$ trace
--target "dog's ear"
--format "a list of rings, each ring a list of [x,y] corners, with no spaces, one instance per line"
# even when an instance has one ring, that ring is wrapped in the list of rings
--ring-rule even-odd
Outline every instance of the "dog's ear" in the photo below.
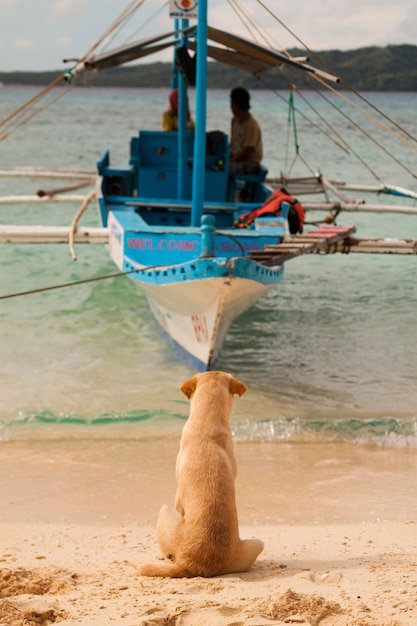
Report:
[[[247,390],[248,389],[246,385],[242,382],[232,376],[230,379],[229,388],[229,389],[232,394],[236,394],[240,396],[242,396]]]
[[[196,388],[197,384],[197,376],[195,375],[190,379],[184,382],[181,386],[181,391],[190,399]]]

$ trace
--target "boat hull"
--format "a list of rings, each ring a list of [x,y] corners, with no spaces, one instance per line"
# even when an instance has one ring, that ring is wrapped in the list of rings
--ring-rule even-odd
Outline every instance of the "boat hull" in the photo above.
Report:
[[[116,211],[109,214],[109,250],[111,256],[120,269],[124,270],[144,290],[152,313],[169,344],[181,359],[190,363],[199,371],[213,368],[221,352],[228,331],[232,322],[282,279],[285,266],[266,267],[248,256],[205,256],[201,229],[189,229],[181,233],[167,229],[163,233],[141,226],[144,230],[132,227],[131,216]],[[239,242],[233,244],[238,251],[260,249],[263,244],[261,233],[241,232]],[[283,234],[281,225],[274,234],[275,239]],[[224,251],[225,247],[217,244],[214,237],[213,247]],[[233,247],[229,247],[230,255],[236,253]],[[172,241],[176,245],[165,245]],[[146,250],[142,242],[147,242]]]
[[[237,317],[250,307],[282,278],[283,268],[277,271],[275,282],[267,284],[235,275],[232,266],[228,275],[181,283],[174,283],[167,285],[152,285],[145,283],[140,283],[146,294],[150,309],[163,332],[170,340],[171,348],[184,360],[192,364],[197,370],[202,371],[213,368],[220,354],[230,326]]]

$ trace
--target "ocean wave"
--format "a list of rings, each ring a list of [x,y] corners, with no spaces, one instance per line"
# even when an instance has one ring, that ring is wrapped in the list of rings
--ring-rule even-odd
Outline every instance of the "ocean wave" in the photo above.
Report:
[[[290,417],[285,417],[263,420],[246,420],[233,424],[233,433],[236,441],[281,442],[341,442],[362,445],[376,445],[382,447],[389,447],[402,448],[406,447],[417,448],[417,415],[412,418],[382,417],[365,419],[351,418],[338,418],[330,419]]]
[[[246,419],[232,420],[231,424],[234,440],[238,442],[254,442],[277,443],[283,442],[336,443],[349,443],[362,446],[374,446],[396,448],[417,448],[417,416],[409,417],[394,417],[390,416],[366,418],[344,417],[313,417],[282,416],[266,419]],[[116,412],[108,412],[94,416],[57,413],[46,409],[42,411],[22,413],[12,419],[4,421],[0,424],[0,441],[8,441],[12,439],[49,437],[54,438],[66,437],[70,433],[72,437],[104,436],[109,435],[118,438],[128,438],[178,436],[186,417],[182,414],[167,410],[135,410],[124,413]]]

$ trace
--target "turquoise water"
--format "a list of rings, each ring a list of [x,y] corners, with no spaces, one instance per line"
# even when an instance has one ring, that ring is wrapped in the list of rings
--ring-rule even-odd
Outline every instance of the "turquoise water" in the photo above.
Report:
[[[417,447],[417,414],[416,353],[417,257],[357,255],[310,256],[287,263],[283,282],[240,318],[230,331],[218,368],[231,372],[246,383],[250,391],[235,403],[232,426],[238,441],[341,441],[397,447]],[[102,435],[138,437],[149,427],[154,433],[169,433],[185,420],[189,405],[178,386],[194,372],[174,358],[160,338],[141,291],[125,277],[0,301],[1,364],[0,439]],[[113,163],[126,161],[129,140],[141,126],[157,129],[167,96],[166,90],[89,89],[77,88],[0,144],[0,169],[33,165],[93,169],[103,149],[110,148]],[[116,269],[101,246],[77,246],[78,260],[74,264],[66,245],[4,245],[0,247],[0,295],[110,274]],[[272,176],[286,166],[287,104],[268,92],[253,92],[253,112],[264,130],[265,162]],[[302,157],[329,177],[343,177],[354,183],[361,169],[331,142],[324,147],[318,130],[308,130],[306,121],[300,115],[297,128]],[[417,238],[417,216],[351,215],[340,217],[339,224],[356,224],[359,236],[404,236]],[[78,205],[0,205],[0,219],[3,223],[70,224]],[[385,181],[417,189],[417,184],[374,146],[368,147],[356,129],[342,117],[343,128],[350,131],[350,143],[367,158]],[[369,94],[371,99],[417,135],[417,96],[413,94]],[[225,90],[210,93],[208,128],[229,131],[229,95]],[[38,188],[60,186],[62,182],[0,178],[0,194],[34,193]],[[37,91],[29,87],[1,88],[0,113],[1,118]],[[415,154],[389,136],[384,145],[410,168],[415,166]],[[99,225],[95,206],[82,218],[81,225]],[[323,114],[321,97],[313,95],[314,104]],[[372,135],[382,139],[382,131],[376,127]],[[301,164],[298,160],[293,174],[301,174]],[[330,122],[337,122],[336,112],[330,111]],[[365,182],[374,182],[368,173]],[[371,131],[369,119],[364,124]]]

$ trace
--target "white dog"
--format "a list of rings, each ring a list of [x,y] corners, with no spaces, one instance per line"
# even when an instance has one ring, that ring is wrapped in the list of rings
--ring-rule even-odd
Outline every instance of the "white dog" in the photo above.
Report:
[[[230,374],[218,371],[198,374],[183,383],[181,390],[191,401],[190,415],[183,429],[176,466],[177,490],[175,508],[165,505],[160,510],[157,525],[158,542],[165,559],[159,563],[141,565],[138,572],[146,576],[187,577],[199,576],[208,577],[236,572],[248,571],[263,549],[263,542],[257,539],[241,540],[239,536],[234,480],[236,475],[236,465],[229,419],[234,400],[234,394],[242,395],[248,388]]]

